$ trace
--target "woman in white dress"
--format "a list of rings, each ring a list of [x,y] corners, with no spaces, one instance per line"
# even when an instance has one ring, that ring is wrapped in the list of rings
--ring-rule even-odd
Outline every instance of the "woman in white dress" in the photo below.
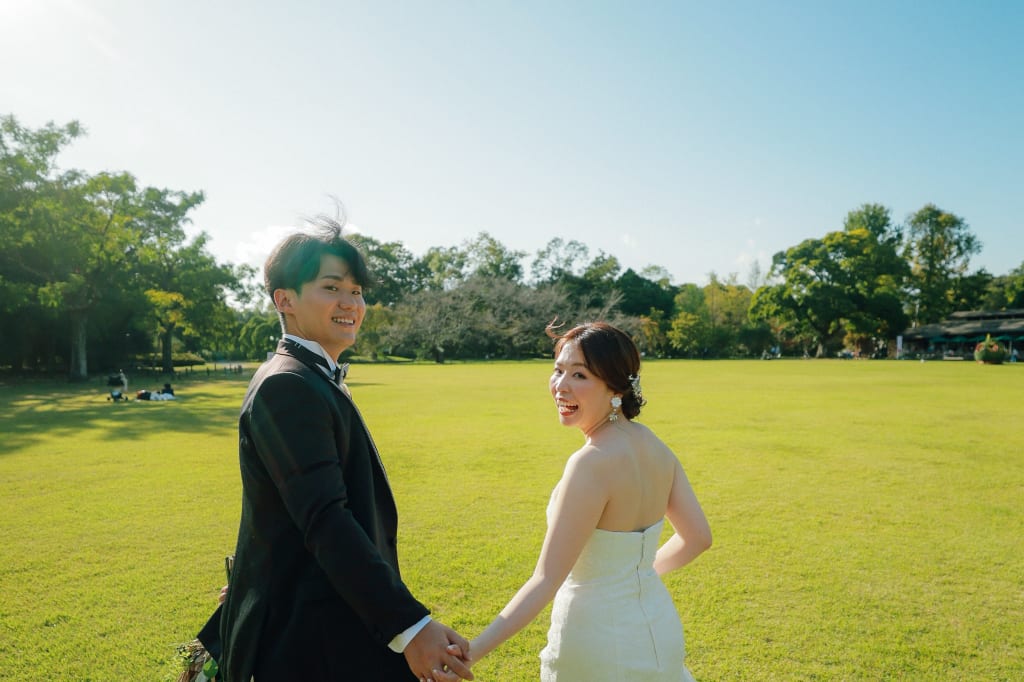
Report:
[[[671,597],[659,577],[692,561],[711,545],[711,532],[700,505],[676,456],[650,429],[634,421],[644,403],[639,382],[640,356],[630,337],[610,325],[598,322],[578,326],[556,337],[554,369],[549,382],[561,424],[581,429],[585,444],[569,457],[562,477],[553,492],[548,509],[548,527],[535,571],[493,622],[470,644],[471,661],[478,661],[531,621],[554,598],[547,645],[540,654],[542,682],[665,681],[679,682],[693,679],[686,667],[682,626]],[[658,549],[664,517],[671,523],[675,533]]]

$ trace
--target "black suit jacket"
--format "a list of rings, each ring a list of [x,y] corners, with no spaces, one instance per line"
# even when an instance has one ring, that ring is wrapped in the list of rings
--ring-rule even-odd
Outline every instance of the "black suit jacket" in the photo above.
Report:
[[[292,342],[282,339],[274,357],[261,366],[250,383],[239,420],[239,452],[242,482],[242,512],[233,573],[219,623],[223,650],[218,663],[226,682],[295,680],[312,681],[355,680],[415,680],[403,657],[386,648],[391,639],[429,613],[410,593],[400,578],[396,548],[397,512],[386,474],[372,439],[353,402],[317,367],[318,356]]]

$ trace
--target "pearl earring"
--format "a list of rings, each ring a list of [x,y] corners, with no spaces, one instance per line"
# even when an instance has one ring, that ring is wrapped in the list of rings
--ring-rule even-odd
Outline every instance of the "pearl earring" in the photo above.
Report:
[[[622,400],[620,396],[613,396],[610,401],[612,407],[612,411],[609,416],[607,421],[613,422],[617,421],[619,417],[618,411],[622,404]]]

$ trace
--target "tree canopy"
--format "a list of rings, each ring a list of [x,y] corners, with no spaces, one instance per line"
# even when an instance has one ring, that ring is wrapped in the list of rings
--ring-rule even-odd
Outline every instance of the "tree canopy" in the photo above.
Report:
[[[827,355],[841,347],[879,354],[908,324],[937,321],[955,309],[1024,308],[1024,264],[1003,276],[969,269],[969,260],[982,247],[963,218],[928,204],[898,225],[885,205],[866,203],[848,213],[841,227],[777,252],[767,273],[756,264],[744,285],[733,272],[722,278],[712,271],[706,284],[674,283],[664,267],[625,268],[615,254],[591,251],[581,242],[554,237],[529,258],[484,231],[458,245],[436,245],[417,257],[400,242],[384,242],[364,233],[348,235],[365,256],[375,281],[366,291],[369,311],[354,352],[373,357],[394,355],[435,359],[537,357],[551,352],[544,328],[555,316],[568,323],[604,318],[630,331],[647,357],[729,357],[781,352]],[[204,193],[142,186],[129,171],[92,173],[59,168],[58,155],[85,132],[77,122],[29,129],[5,115],[0,124],[0,367],[65,372],[71,379],[84,379],[92,366],[104,370],[157,355],[163,371],[172,371],[175,353],[262,359],[280,334],[277,316],[254,281],[259,277],[252,267],[219,263],[208,250],[208,235],[186,236],[191,214],[204,200]]]

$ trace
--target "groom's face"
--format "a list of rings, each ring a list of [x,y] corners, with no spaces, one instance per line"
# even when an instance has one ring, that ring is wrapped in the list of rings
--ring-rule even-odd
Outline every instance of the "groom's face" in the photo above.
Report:
[[[357,334],[365,315],[366,306],[361,286],[353,279],[347,263],[335,255],[326,254],[321,257],[320,268],[315,279],[302,285],[300,292],[290,289],[278,290],[281,295],[275,297],[279,310],[285,314],[289,333],[317,342],[335,359],[346,349],[355,343]]]

